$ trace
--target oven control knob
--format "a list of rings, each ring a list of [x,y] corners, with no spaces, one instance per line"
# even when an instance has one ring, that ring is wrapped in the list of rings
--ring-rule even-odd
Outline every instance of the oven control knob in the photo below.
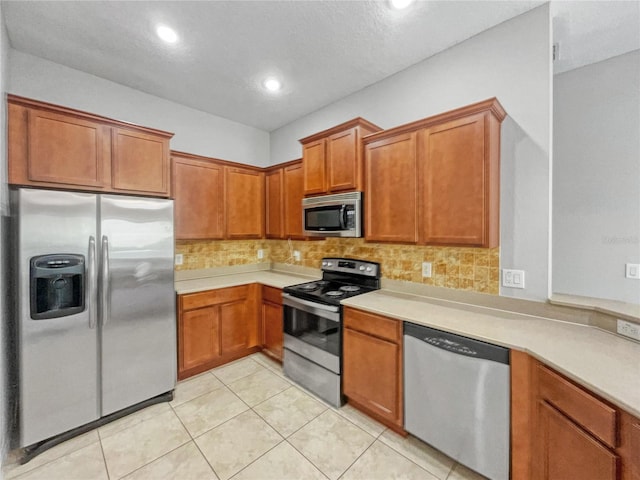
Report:
[[[333,263],[332,262],[328,262],[327,265],[328,267],[332,267],[333,265]]]
[[[359,269],[360,271],[364,271],[365,269],[365,267],[364,266],[360,266]]]
[[[327,266],[327,262],[325,261],[323,261],[322,264],[323,267]]]
[[[372,270],[372,268],[373,267],[370,266],[366,267],[366,271],[369,272],[373,271]]]

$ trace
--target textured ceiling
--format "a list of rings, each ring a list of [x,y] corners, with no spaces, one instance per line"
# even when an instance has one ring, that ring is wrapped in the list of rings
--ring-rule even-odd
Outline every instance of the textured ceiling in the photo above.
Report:
[[[406,11],[392,11],[386,1],[126,1],[3,1],[3,11],[11,44],[13,48],[161,97],[248,125],[270,131],[393,74],[497,24],[544,3],[539,1],[419,1]],[[164,23],[176,29],[181,39],[174,45],[165,45],[155,35],[156,23]],[[284,88],[277,94],[266,94],[260,84],[268,74],[282,77]],[[570,50],[568,38],[566,51],[577,55],[577,49]],[[569,37],[576,34],[574,29],[565,29]]]

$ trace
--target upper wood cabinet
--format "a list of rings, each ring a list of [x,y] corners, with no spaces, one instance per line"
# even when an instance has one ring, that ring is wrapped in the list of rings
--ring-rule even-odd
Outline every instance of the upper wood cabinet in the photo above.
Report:
[[[169,142],[156,136],[129,129],[115,128],[112,131],[112,185],[115,190],[146,192],[150,194],[166,195],[169,191],[170,164],[169,149]]]
[[[84,112],[10,95],[8,99],[8,137],[9,183],[15,185],[34,186],[103,192],[126,193],[165,197],[169,196],[170,179],[169,144],[172,133],[136,126]]]
[[[303,170],[302,161],[298,160],[285,166],[283,170],[283,181],[284,209],[283,213],[284,219],[284,234],[285,238],[301,239],[304,238],[302,216],[302,200],[304,196],[303,185]]]
[[[225,216],[226,238],[232,239],[245,238],[262,238],[264,234],[264,173],[258,169],[225,166]]]
[[[500,125],[506,114],[495,98],[371,135],[364,139],[366,238],[371,241],[389,241],[418,243],[429,245],[457,245],[481,247],[496,247],[499,243],[499,177]],[[385,195],[393,195],[389,200],[378,198]],[[411,223],[415,215],[416,224]],[[394,224],[399,229],[394,232]]]
[[[177,239],[224,239],[224,211],[223,207],[224,197],[224,166],[204,158],[173,152],[172,157],[172,195],[174,199],[175,235]]]
[[[417,230],[417,176],[408,172],[415,172],[417,159],[416,146],[416,132],[409,132],[389,137],[367,144],[365,148],[365,236],[368,241],[399,242],[415,243],[418,239]]]
[[[266,222],[265,229],[267,238],[284,238],[303,239],[302,218],[303,180],[301,159],[294,161],[268,168],[265,174],[265,214]]]
[[[244,166],[230,162],[174,151],[171,156],[173,177],[172,186],[172,195],[175,200],[174,210],[176,239],[225,239],[262,238],[264,234],[264,174],[261,168]]]
[[[362,163],[361,140],[363,136],[379,131],[379,127],[361,118],[357,118],[300,140],[303,146],[303,186],[305,195],[314,195],[362,189]]]
[[[284,199],[283,180],[284,173],[282,168],[276,168],[265,173],[265,236],[268,238],[284,238],[284,224],[285,220],[283,216],[283,203]]]

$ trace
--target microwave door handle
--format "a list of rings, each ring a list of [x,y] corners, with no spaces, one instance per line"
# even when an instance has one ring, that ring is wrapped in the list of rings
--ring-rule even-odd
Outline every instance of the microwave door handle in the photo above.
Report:
[[[346,230],[347,228],[347,205],[342,204],[340,211],[340,226],[342,230]]]

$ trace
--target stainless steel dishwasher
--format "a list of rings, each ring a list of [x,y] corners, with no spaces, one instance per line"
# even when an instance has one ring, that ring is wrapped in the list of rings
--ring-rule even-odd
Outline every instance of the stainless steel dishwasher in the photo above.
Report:
[[[494,480],[509,479],[509,412],[510,384],[509,349],[434,329],[404,322],[405,430],[475,471]]]

